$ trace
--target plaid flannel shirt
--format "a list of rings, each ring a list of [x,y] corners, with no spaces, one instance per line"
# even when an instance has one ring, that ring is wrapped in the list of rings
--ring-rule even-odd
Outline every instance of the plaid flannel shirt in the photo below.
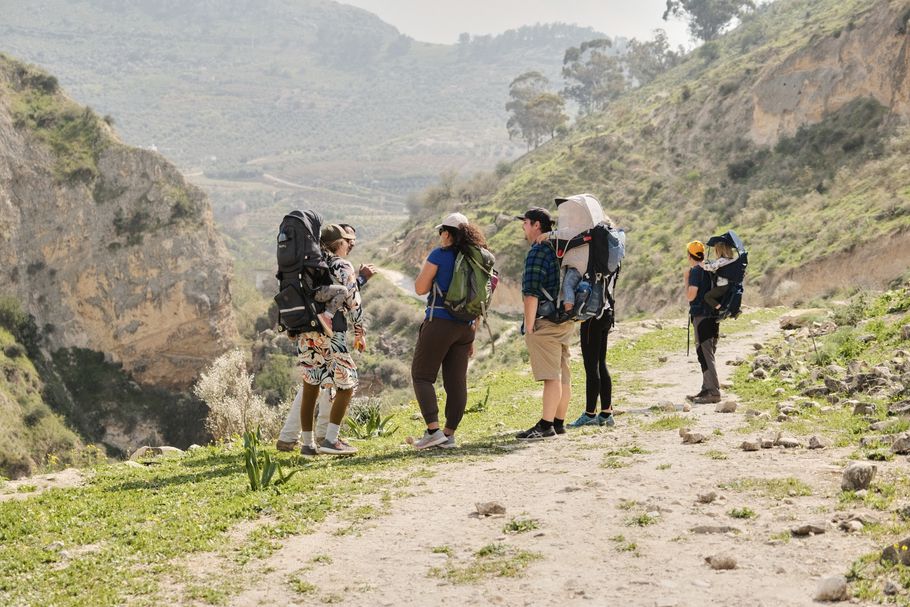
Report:
[[[543,301],[550,301],[544,294],[544,289],[555,300],[558,296],[560,269],[556,254],[552,247],[546,243],[532,245],[526,257],[522,285],[522,295],[532,295]]]

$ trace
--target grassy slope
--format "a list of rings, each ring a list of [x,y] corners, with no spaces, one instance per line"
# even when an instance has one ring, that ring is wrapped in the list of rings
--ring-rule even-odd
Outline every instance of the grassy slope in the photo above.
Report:
[[[63,420],[46,405],[42,397],[43,384],[23,345],[18,342],[9,331],[0,326],[0,475],[19,476],[58,462],[71,463],[76,450],[80,445],[78,437],[64,425]]]
[[[749,408],[767,412],[772,418],[778,414],[778,405],[783,402],[802,403],[808,400],[801,395],[802,387],[818,385],[823,377],[842,378],[835,365],[845,367],[856,361],[863,361],[869,368],[906,358],[910,342],[902,336],[902,328],[910,323],[910,286],[906,285],[874,298],[859,293],[848,306],[835,310],[833,316],[839,327],[835,332],[812,340],[806,333],[775,341],[763,353],[795,370],[788,375],[782,369],[772,368],[767,379],[757,380],[750,375],[751,365],[740,366],[734,375],[734,390]],[[907,384],[896,377],[904,392],[890,397],[873,394],[833,394],[834,407],[823,401],[821,407],[799,407],[798,413],[779,425],[754,417],[739,430],[745,435],[754,436],[778,429],[788,436],[820,436],[829,443],[839,447],[852,446],[856,448],[850,456],[851,460],[889,460],[899,457],[891,453],[888,436],[908,431],[910,421],[888,416],[888,405],[907,397]],[[878,547],[901,541],[910,535],[910,513],[905,512],[905,499],[910,491],[910,476],[905,471],[892,469],[877,476],[865,495],[843,490],[838,496],[838,511],[865,507],[875,511],[875,522],[864,527],[863,531]],[[880,561],[881,549],[859,557],[847,574],[855,597],[878,603],[892,603],[881,593],[885,580],[891,579],[904,588],[910,587],[910,568]],[[839,407],[835,403],[851,398],[875,405],[876,411],[870,415],[854,415],[851,402]],[[870,424],[887,420],[892,422],[879,432],[872,432]],[[883,441],[869,440],[875,435],[886,435]],[[904,595],[897,604],[908,604]],[[868,444],[860,444],[865,437]]]
[[[626,311],[658,310],[676,299],[685,242],[735,227],[751,249],[750,283],[755,287],[770,270],[781,272],[811,260],[869,242],[910,227],[910,191],[901,171],[910,147],[910,132],[882,121],[882,110],[873,104],[857,103],[771,149],[757,148],[746,139],[741,124],[732,123],[733,107],[744,99],[762,67],[778,63],[791,54],[811,46],[818,37],[838,35],[852,23],[860,26],[869,3],[859,0],[840,3],[811,0],[781,0],[770,5],[733,32],[693,53],[687,61],[650,85],[626,95],[605,112],[582,120],[565,139],[555,140],[519,161],[511,174],[478,202],[447,201],[488,226],[502,213],[511,214],[532,204],[552,206],[552,196],[589,191],[599,196],[616,222],[629,230],[627,263],[621,279]],[[518,225],[501,224],[490,238],[495,252],[505,255],[505,272],[517,279],[524,246]],[[848,152],[841,147],[845,141],[862,135],[862,143]],[[750,168],[745,176],[730,177],[739,162]]]

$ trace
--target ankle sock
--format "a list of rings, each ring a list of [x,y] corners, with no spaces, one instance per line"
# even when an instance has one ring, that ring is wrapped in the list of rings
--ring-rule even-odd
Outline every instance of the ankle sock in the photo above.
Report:
[[[563,428],[565,420],[564,419],[554,418],[553,425],[554,428]]]
[[[585,416],[589,418],[593,418],[597,416],[596,412],[589,412],[585,411],[584,414]]]
[[[338,438],[340,427],[338,424],[329,423],[327,427],[325,440],[326,439],[329,443],[334,444]]]
[[[554,427],[554,422],[541,419],[537,424],[541,429],[546,430]]]
[[[313,431],[302,431],[302,445],[304,446],[315,447],[313,436]]]
[[[608,417],[612,415],[612,410],[603,410],[598,414],[602,417]],[[593,413],[589,416],[594,417]]]

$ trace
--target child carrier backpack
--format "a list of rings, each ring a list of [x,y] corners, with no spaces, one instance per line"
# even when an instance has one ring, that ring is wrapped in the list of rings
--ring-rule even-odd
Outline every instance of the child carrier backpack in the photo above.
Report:
[[[729,287],[726,293],[720,302],[720,308],[715,311],[717,317],[721,320],[728,318],[737,318],[740,314],[744,289],[743,284],[748,264],[748,253],[742,241],[734,231],[731,230],[721,235],[711,237],[706,244],[711,246],[724,241],[737,251],[737,258],[731,263],[717,269],[716,275],[727,280]]]
[[[322,331],[316,315],[324,310],[324,304],[314,301],[315,288],[331,283],[327,265],[320,246],[322,219],[319,214],[311,210],[302,211],[296,210],[284,216],[279,228],[277,239],[277,255],[279,291],[274,299],[278,307],[279,317],[279,331],[287,331],[292,335],[310,331]]]
[[[549,300],[544,309],[547,318],[555,322],[582,321],[601,317],[609,310],[616,309],[613,295],[617,278],[625,252],[625,234],[607,223],[601,204],[593,195],[585,193],[555,200],[558,211],[558,228],[556,236],[556,254],[560,264],[560,288],[556,297],[545,293]],[[569,315],[563,312],[564,287],[567,272],[570,267],[579,271],[581,278],[574,289],[575,305]]]
[[[492,296],[498,283],[498,273],[493,267],[496,259],[490,251],[475,245],[470,245],[456,255],[452,280],[446,293],[442,293],[438,285],[434,282],[433,306],[431,306],[431,314],[437,297],[443,297],[443,306],[454,318],[464,321],[472,321],[480,317],[485,317],[489,309]]]
[[[580,322],[595,318],[601,318],[609,309],[615,320],[615,301],[614,297],[615,287],[625,254],[625,232],[605,223],[601,223],[565,243],[563,248],[557,248],[557,257],[561,260],[567,252],[574,248],[585,245],[589,246],[588,265],[575,291],[576,304],[571,315],[557,318],[557,322],[572,320]],[[561,308],[561,301],[557,301],[557,313]]]

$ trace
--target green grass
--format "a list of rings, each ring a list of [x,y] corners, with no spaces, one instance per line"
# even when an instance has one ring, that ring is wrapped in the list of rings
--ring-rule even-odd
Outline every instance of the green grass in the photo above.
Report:
[[[451,557],[445,567],[435,567],[430,570],[429,576],[441,578],[453,584],[473,584],[489,578],[500,577],[517,577],[523,574],[529,565],[543,557],[538,553],[519,549],[499,543],[494,543],[482,547],[473,554],[471,559],[466,562],[461,562]]]
[[[728,516],[738,519],[750,519],[755,518],[758,516],[755,511],[748,507],[744,507],[740,508],[734,508],[727,512]]]
[[[627,521],[627,525],[632,526],[646,527],[658,523],[658,517],[651,516],[647,513],[642,513],[638,515],[633,517]]]
[[[812,490],[807,484],[793,477],[784,478],[745,478],[718,485],[718,488],[741,492],[748,492],[777,500],[791,497],[812,495]]]
[[[629,541],[621,534],[610,538],[611,541],[615,543],[615,547],[616,551],[621,553],[630,552],[639,557],[637,542]]]
[[[504,525],[503,532],[509,534],[518,534],[530,532],[539,528],[539,521],[532,519],[514,518]]]
[[[101,465],[82,488],[49,490],[23,500],[0,502],[0,604],[31,604],[81,605],[79,597],[92,596],[95,605],[151,604],[163,593],[165,581],[171,578],[173,561],[204,552],[215,552],[223,566],[204,584],[190,580],[183,587],[184,594],[219,601],[237,591],[238,570],[273,553],[287,535],[306,532],[332,512],[348,513],[346,532],[356,532],[361,518],[378,516],[408,485],[432,478],[440,465],[488,458],[504,452],[501,447],[515,442],[510,433],[502,437],[490,431],[500,419],[523,428],[539,418],[538,386],[521,371],[498,371],[476,379],[472,386],[483,395],[490,388],[487,410],[466,416],[459,430],[459,450],[421,454],[399,449],[401,437],[378,437],[360,443],[357,458],[304,460],[293,454],[276,454],[285,470],[299,468],[299,472],[284,486],[256,492],[249,491],[238,444],[213,445],[139,470],[121,465]],[[514,575],[536,557],[530,553],[520,552],[496,559],[483,558],[476,567]],[[414,402],[406,402],[392,408],[403,426],[400,435],[419,433],[423,425],[410,417],[419,410]],[[254,530],[225,545],[225,536],[245,521],[255,522]],[[380,509],[356,503],[368,493],[383,497]],[[400,490],[390,495],[388,476],[406,468],[407,474],[392,485]],[[59,540],[70,558],[44,548]],[[313,563],[330,563],[328,555],[313,555]],[[516,527],[525,529],[533,523],[518,521]]]
[[[642,429],[648,431],[665,431],[691,427],[694,423],[693,419],[677,414],[662,416],[655,420],[642,425]]]

